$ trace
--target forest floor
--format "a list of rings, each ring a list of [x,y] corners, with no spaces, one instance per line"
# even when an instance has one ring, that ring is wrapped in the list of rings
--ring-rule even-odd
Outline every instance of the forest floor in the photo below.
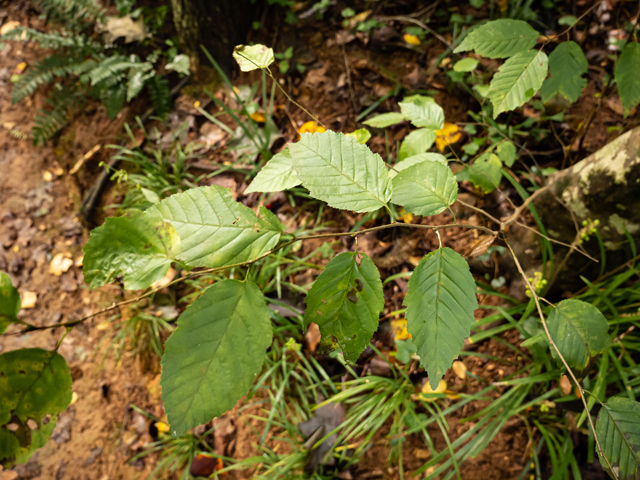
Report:
[[[123,139],[123,125],[141,111],[140,103],[124,109],[115,122],[108,121],[102,108],[92,104],[76,115],[57,140],[44,147],[33,147],[28,139],[17,139],[10,133],[17,125],[27,130],[45,97],[41,89],[32,98],[12,106],[10,99],[12,69],[21,62],[32,64],[41,53],[22,45],[7,43],[0,55],[0,270],[8,272],[22,295],[35,299],[30,307],[24,305],[20,318],[39,327],[74,320],[108,305],[123,294],[117,286],[91,290],[82,282],[82,248],[89,236],[90,227],[100,222],[105,213],[99,208],[93,217],[85,220],[78,211],[83,197],[101,170],[98,164],[111,156],[105,146]],[[131,404],[160,418],[163,414],[159,388],[159,365],[156,357],[144,365],[125,354],[117,366],[112,355],[105,355],[109,341],[109,313],[88,320],[69,332],[58,349],[71,368],[75,402],[61,415],[51,440],[26,464],[0,474],[0,479],[77,479],[106,480],[147,478],[159,460],[154,455],[131,461],[151,440],[149,419],[130,408]],[[304,73],[286,77],[288,93],[332,130],[348,132],[358,128],[357,113],[398,85],[408,90],[433,89],[437,103],[443,107],[448,122],[468,122],[467,110],[477,107],[446,87],[442,71],[432,67],[436,58],[446,48],[435,39],[424,49],[403,48],[397,32],[387,26],[374,34],[369,45],[317,21],[312,28],[283,27],[268,41],[278,52],[294,45],[297,59],[307,67]],[[508,423],[482,453],[460,466],[463,480],[515,479],[530,460],[525,424],[516,417]],[[387,275],[409,271],[414,261],[437,246],[435,233],[416,230],[397,238],[392,232],[359,238],[358,245]],[[507,344],[518,345],[521,340],[514,330],[500,336],[504,343],[491,339],[468,349],[502,359],[501,363],[478,356],[463,357],[468,371],[487,382],[494,382],[519,369],[521,360]],[[257,426],[250,409],[239,412],[239,406],[221,419],[228,423],[227,454],[237,459],[253,456],[258,438],[251,428]],[[623,122],[617,104],[598,105],[588,133],[572,157],[583,157],[603,146],[610,137],[606,127]],[[164,134],[188,121],[185,143],[211,134],[211,125],[189,105],[200,99],[181,95],[167,125],[154,124]],[[349,478],[399,478],[397,467],[388,467],[384,427]],[[54,348],[61,332],[54,329],[17,336],[19,327],[14,325],[0,341],[1,352],[26,347]],[[597,78],[593,76],[578,103],[566,114],[576,124],[594,108]],[[447,419],[452,440],[463,434],[472,424],[457,421],[480,411],[488,403],[475,401]],[[409,436],[404,449],[406,474],[423,464],[425,445],[418,436]],[[308,118],[294,106],[280,99],[286,105],[287,119],[282,125],[283,141],[294,141],[297,129]],[[474,233],[451,228],[443,238],[444,245],[465,252],[476,240]],[[453,392],[472,394],[480,391],[482,383],[469,377],[464,381],[450,371],[444,378]],[[406,290],[406,280],[399,279],[385,290],[386,314],[397,309]],[[239,173],[227,173],[210,178],[210,182],[229,187],[240,198],[247,184]],[[42,27],[42,19],[10,6],[4,9],[4,21],[14,20],[23,25]],[[351,228],[358,219],[323,212],[322,221],[334,221],[342,231]],[[197,162],[205,170],[226,160],[214,147]],[[484,207],[499,211],[502,207],[500,196],[494,195],[477,200]],[[542,166],[560,166],[563,153],[538,156]],[[99,205],[104,207],[119,197],[116,186],[110,185]],[[74,174],[69,173],[78,160],[100,144],[101,148]],[[529,148],[552,151],[560,146],[551,138]],[[51,270],[53,259],[74,261],[64,272]],[[275,212],[287,215],[287,201],[274,195]],[[369,146],[384,155],[385,138],[375,136]],[[469,223],[482,222],[471,210],[455,212]],[[408,131],[396,128],[389,139],[392,148]],[[293,281],[305,285],[318,274],[310,270]],[[444,447],[445,440],[436,430],[432,432],[439,451]],[[319,247],[320,243],[305,242],[301,256]],[[443,213],[428,222],[445,223],[452,218]],[[337,253],[350,245],[335,241],[331,248]],[[252,478],[249,472],[233,472],[231,478]],[[318,214],[311,211],[299,215],[299,223]],[[480,303],[495,305],[495,297],[480,298]],[[393,97],[380,107],[392,111]],[[600,472],[583,478],[604,478]]]

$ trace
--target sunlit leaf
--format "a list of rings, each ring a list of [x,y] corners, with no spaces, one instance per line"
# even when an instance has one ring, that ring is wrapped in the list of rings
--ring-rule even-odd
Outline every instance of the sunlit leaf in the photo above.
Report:
[[[393,203],[404,206],[406,210],[414,214],[426,216],[435,215],[443,211],[457,199],[458,185],[450,168],[437,162],[428,161],[418,163],[398,173],[393,179]]]
[[[499,184],[501,179],[502,163],[497,155],[493,154],[484,154],[477,159],[476,159],[469,169],[469,180],[484,193],[491,193]]]
[[[245,194],[256,192],[276,192],[286,190],[295,187],[301,183],[296,176],[292,164],[292,159],[287,147],[283,151],[273,156],[258,173],[249,186],[245,191]]]
[[[9,324],[15,322],[21,306],[20,296],[16,288],[13,287],[11,279],[8,274],[0,271],[0,334],[4,333]]]
[[[240,203],[233,200],[230,190],[219,186],[195,188],[173,195],[152,207],[149,211],[157,211],[163,220],[171,224],[176,230],[180,239],[180,248],[174,255],[191,266],[217,267],[249,261],[257,258],[272,249],[277,243],[280,237],[281,231],[263,219],[259,219],[251,209]]]
[[[422,129],[415,130],[409,133],[404,139],[400,147],[398,155],[398,162],[402,161],[409,157],[426,152],[433,144],[436,138],[436,134],[435,130],[427,128],[420,128]]]
[[[289,145],[294,170],[304,186],[309,189],[311,196],[326,202],[332,207],[360,212],[373,211],[385,206],[391,197],[392,186],[384,163],[379,155],[373,153],[367,146],[359,144],[354,138],[328,131],[324,133],[310,134],[303,134],[300,141]]]
[[[270,64],[274,62],[274,53],[272,49],[262,45],[259,44],[251,46],[239,45],[234,48],[233,56],[236,60],[242,72],[247,72],[258,69],[267,68]]]
[[[442,128],[444,124],[444,113],[443,109],[428,97],[421,97],[410,100],[406,98],[398,104],[401,107],[402,115],[416,127],[426,127],[434,130],[438,130]]]
[[[168,270],[180,243],[176,230],[154,212],[130,211],[120,217],[108,217],[103,225],[91,231],[90,238],[84,248],[83,272],[86,283],[95,288],[113,282],[122,274],[125,288],[131,290],[147,288],[156,281],[164,277]]]
[[[435,162],[443,165],[448,167],[448,162],[446,158],[442,155],[438,153],[432,152],[425,153],[414,155],[403,160],[393,165],[393,169],[389,170],[389,176],[392,178],[396,176],[398,172],[402,171],[410,167],[419,163],[426,162]]]
[[[345,135],[354,137],[360,144],[366,144],[371,137],[371,134],[367,129],[363,128],[350,133],[346,133]]]

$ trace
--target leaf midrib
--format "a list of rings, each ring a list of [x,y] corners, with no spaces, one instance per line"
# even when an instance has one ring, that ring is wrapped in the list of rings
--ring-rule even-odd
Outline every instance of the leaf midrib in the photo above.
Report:
[[[609,417],[615,428],[624,442],[626,446],[635,460],[637,466],[640,466],[640,458],[626,437],[624,433],[615,420],[612,414],[612,410],[606,405],[602,406],[604,407]]]

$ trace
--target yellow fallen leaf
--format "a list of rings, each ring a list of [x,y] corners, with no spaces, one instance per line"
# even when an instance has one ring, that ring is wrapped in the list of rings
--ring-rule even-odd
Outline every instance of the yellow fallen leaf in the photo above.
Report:
[[[250,115],[250,118],[256,122],[260,123],[264,123],[265,121],[265,116],[263,112],[261,112],[257,111],[259,112],[254,112],[254,113]]]
[[[200,107],[201,103],[199,100],[196,100],[194,103],[194,107],[196,108]]]
[[[415,35],[405,33],[403,37],[406,43],[410,44],[411,45],[421,45],[421,42],[419,38]]]
[[[447,390],[444,392],[447,398],[453,400],[457,400],[460,398],[458,394],[452,391],[448,390]]]
[[[349,19],[349,28],[353,28],[358,24],[365,21],[368,17],[371,14],[372,10],[367,10],[350,18]]]
[[[103,331],[109,328],[111,324],[108,320],[104,320],[106,321],[103,321],[99,324],[98,324],[96,328],[100,331]]]
[[[413,219],[413,214],[404,210],[404,208],[401,208],[398,212],[398,214],[402,220],[406,223],[411,223]]]
[[[444,152],[446,147],[456,143],[460,140],[462,135],[457,125],[451,123],[445,122],[442,129],[436,131],[436,145],[438,149],[442,152]]]
[[[167,285],[175,278],[176,272],[172,267],[169,267],[169,268],[165,276],[161,279],[157,281],[152,284],[152,288],[157,289],[163,288]]]
[[[21,308],[26,309],[28,309],[35,308],[37,301],[37,294],[34,292],[25,291],[22,295]]]
[[[10,21],[5,23],[1,28],[0,26],[0,35],[4,35],[10,31],[20,26],[20,23],[17,21]]]
[[[426,381],[422,388],[421,394],[419,395],[421,400],[429,402],[433,402],[438,398],[434,397],[426,397],[423,395],[436,394],[441,394],[447,392],[447,384],[445,380],[441,379],[438,384],[437,388],[434,390],[432,389],[429,380]]]
[[[73,264],[73,260],[70,258],[68,253],[59,253],[55,255],[50,264],[49,273],[56,276],[60,276],[64,273],[68,271]]]
[[[405,318],[399,319],[393,319],[390,323],[392,332],[395,340],[406,340],[412,338],[411,334],[408,333],[407,328],[407,322]]]
[[[53,179],[53,175],[50,171],[46,170],[44,170],[42,176],[43,176],[43,180],[47,182],[51,182]]]
[[[77,258],[74,262],[74,265],[79,268],[81,268],[83,265],[83,261],[84,257],[82,254],[81,256]]]
[[[308,121],[301,126],[298,131],[298,141],[301,134],[306,133],[321,133],[326,132],[326,128],[318,125],[315,121]]]
[[[18,253],[19,251],[19,247],[18,245],[14,245],[13,249],[14,253]]]
[[[71,405],[75,404],[76,403],[78,399],[78,395],[77,392],[73,391],[72,394],[72,398],[70,404]]]
[[[26,68],[27,65],[26,62],[20,62],[15,68],[13,72],[15,74],[22,74]]]
[[[465,364],[461,361],[454,361],[452,367],[452,368],[454,372],[459,378],[463,380],[466,379],[466,375],[467,369]]]
[[[168,433],[170,430],[170,426],[163,422],[156,422],[156,427],[158,431],[164,433]]]

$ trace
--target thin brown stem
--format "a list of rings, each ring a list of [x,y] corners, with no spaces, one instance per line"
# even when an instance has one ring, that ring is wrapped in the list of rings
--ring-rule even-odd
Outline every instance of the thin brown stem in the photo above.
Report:
[[[594,424],[585,397],[585,392],[578,380],[561,353],[550,334],[540,303],[537,293],[527,277],[511,245],[505,239],[505,242],[511,254],[517,269],[531,293],[533,299],[546,335],[550,344],[563,364],[580,393],[580,398],[584,406],[586,415],[594,437],[599,453],[605,460],[610,471],[616,480],[619,478],[614,471],[608,459],[604,454],[599,440],[596,433]]]

